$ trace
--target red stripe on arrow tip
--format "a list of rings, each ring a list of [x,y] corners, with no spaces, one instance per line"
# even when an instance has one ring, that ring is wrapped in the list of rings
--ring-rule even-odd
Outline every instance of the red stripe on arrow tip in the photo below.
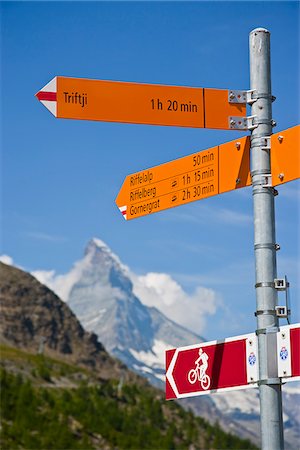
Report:
[[[55,92],[51,92],[41,91],[37,93],[36,96],[37,97],[39,101],[57,101],[57,93]]]

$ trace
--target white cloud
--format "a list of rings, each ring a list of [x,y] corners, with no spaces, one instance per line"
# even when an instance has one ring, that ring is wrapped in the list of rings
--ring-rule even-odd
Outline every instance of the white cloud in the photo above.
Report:
[[[207,316],[215,314],[218,305],[221,301],[215,291],[200,286],[196,288],[192,294],[188,294],[170,275],[162,273],[150,273],[140,276],[132,275],[132,280],[134,284],[134,292],[141,301],[146,305],[155,307],[172,320],[185,327],[199,334],[205,334],[205,329]]]
[[[39,282],[47,286],[52,289],[55,282],[56,275],[54,270],[49,271],[37,270],[30,273],[32,274]]]
[[[57,275],[54,270],[49,271],[38,270],[30,273],[40,282],[45,285],[50,289],[56,293],[63,301],[67,301],[69,294],[70,290],[74,284],[77,280],[77,276],[74,276],[74,272],[72,270],[69,274],[63,275]]]
[[[150,273],[141,276],[131,273],[130,277],[133,283],[135,295],[139,298],[141,302],[147,306],[153,306],[160,310],[168,318],[194,332],[201,335],[205,334],[205,330],[207,317],[216,313],[216,309],[221,303],[219,298],[214,290],[198,286],[191,294],[184,291],[181,285],[173,279],[170,275],[163,273]],[[57,294],[62,300],[67,301],[72,287],[78,280],[81,275],[82,266],[79,261],[70,272],[64,275],[57,275],[54,270],[48,271],[39,270],[30,273],[39,281],[47,286]]]
[[[3,254],[4,255],[0,255],[0,261],[3,263],[11,266],[14,265],[13,260],[10,256]]]

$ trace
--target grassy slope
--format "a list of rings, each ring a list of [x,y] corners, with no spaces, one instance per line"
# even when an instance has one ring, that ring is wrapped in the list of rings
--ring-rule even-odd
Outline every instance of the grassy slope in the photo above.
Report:
[[[157,449],[244,449],[255,448],[249,442],[223,432],[217,425],[213,427],[201,418],[197,418],[173,402],[166,402],[162,393],[146,384],[124,383],[120,380],[100,380],[96,374],[61,361],[27,353],[7,346],[1,346],[1,449],[5,450],[14,449],[52,449],[59,450],[82,449]]]

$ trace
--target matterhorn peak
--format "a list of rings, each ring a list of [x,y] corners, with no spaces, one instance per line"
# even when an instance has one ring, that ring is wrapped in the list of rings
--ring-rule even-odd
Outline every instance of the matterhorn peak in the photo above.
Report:
[[[102,270],[105,266],[110,269],[113,267],[119,272],[121,272],[124,276],[129,277],[129,271],[127,267],[123,264],[119,258],[109,247],[105,242],[98,238],[94,237],[88,243],[86,247],[84,257],[84,261],[90,266],[91,264],[94,268],[102,266]]]
[[[94,237],[88,242],[86,249],[85,250],[85,254],[92,252],[90,251],[95,251],[99,250],[104,251],[110,251],[109,247],[105,244],[106,243],[98,238]]]
[[[94,245],[95,247],[102,248],[108,248],[108,247],[101,239],[94,237],[90,240],[90,243]]]
[[[117,255],[114,254],[105,242],[98,238],[94,237],[88,243],[85,250],[85,256],[90,255],[90,256],[99,255],[105,255],[119,264],[121,265],[120,260]]]

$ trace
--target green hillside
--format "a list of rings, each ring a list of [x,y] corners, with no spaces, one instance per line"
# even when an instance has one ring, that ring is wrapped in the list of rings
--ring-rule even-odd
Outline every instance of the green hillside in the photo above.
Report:
[[[177,403],[164,401],[164,394],[145,383],[125,382],[121,379],[101,380],[94,374],[85,369],[39,355],[34,355],[2,345],[1,354],[1,450],[32,449],[53,449],[58,450],[85,449],[180,449],[246,449],[255,448],[251,443],[224,432],[217,425],[213,426],[185,411]]]

